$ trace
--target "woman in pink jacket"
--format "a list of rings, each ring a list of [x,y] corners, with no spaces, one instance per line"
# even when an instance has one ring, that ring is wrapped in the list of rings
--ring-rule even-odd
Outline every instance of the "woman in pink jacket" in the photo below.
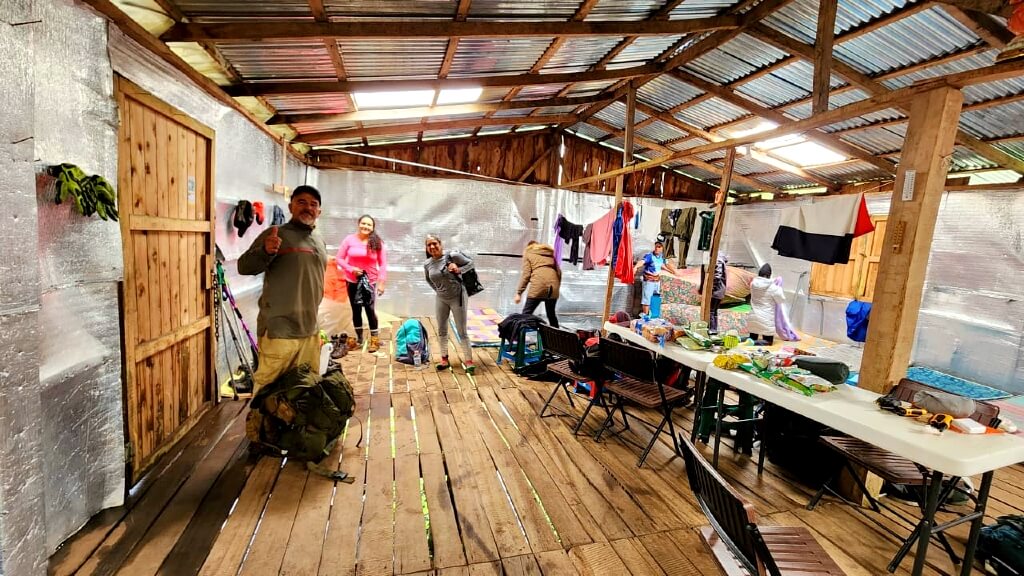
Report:
[[[365,309],[370,329],[370,340],[367,351],[373,353],[380,348],[378,325],[378,321],[375,311],[376,296],[384,294],[386,275],[386,253],[381,239],[375,230],[375,221],[370,215],[364,215],[359,218],[357,232],[349,235],[342,241],[336,256],[337,267],[346,280],[349,300],[351,306],[356,336],[348,339],[347,346],[351,351],[361,347],[363,342],[362,313]],[[360,278],[364,274],[373,288],[370,303],[356,304],[356,291]]]

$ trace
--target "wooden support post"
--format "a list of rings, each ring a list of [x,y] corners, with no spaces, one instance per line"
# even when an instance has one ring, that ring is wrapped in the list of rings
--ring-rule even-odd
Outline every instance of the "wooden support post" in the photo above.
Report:
[[[709,253],[709,262],[706,269],[701,308],[701,319],[706,322],[710,321],[711,304],[713,288],[713,283],[721,239],[724,228],[724,221],[729,189],[731,181],[736,153],[736,148],[729,148],[723,169],[723,174],[718,193],[715,200],[716,207],[713,227],[712,240]]]
[[[860,375],[860,386],[881,393],[888,392],[906,373],[914,340],[924,281],[937,214],[943,192],[963,99],[959,90],[952,88],[939,88],[915,98],[910,107],[910,121],[896,178],[875,288],[873,307]]]
[[[829,98],[835,23],[837,12],[837,0],[820,0],[817,28],[817,39],[814,50],[813,102],[811,107],[814,115],[828,110]]]
[[[634,133],[636,102],[636,85],[631,82],[627,95],[627,109],[626,113],[623,161],[623,167],[628,166],[633,160]],[[602,324],[609,318],[615,275],[615,267],[611,265],[610,258],[602,320]],[[622,203],[625,180],[625,175],[619,175],[616,180],[615,200],[613,210],[617,212]],[[618,247],[613,245],[613,253]]]

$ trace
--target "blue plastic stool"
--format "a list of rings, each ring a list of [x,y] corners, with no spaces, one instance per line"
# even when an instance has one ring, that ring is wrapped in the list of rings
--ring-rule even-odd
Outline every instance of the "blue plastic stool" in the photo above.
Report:
[[[519,334],[515,341],[501,340],[497,362],[498,366],[506,359],[512,361],[516,370],[538,361],[543,357],[543,346],[540,335],[539,330],[535,328],[524,328]]]

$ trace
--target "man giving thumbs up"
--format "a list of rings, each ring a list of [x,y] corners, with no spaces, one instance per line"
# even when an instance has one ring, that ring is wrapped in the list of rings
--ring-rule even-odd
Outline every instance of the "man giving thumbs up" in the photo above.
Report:
[[[292,219],[284,225],[271,227],[260,234],[238,261],[238,273],[245,275],[264,274],[257,326],[259,353],[258,367],[253,377],[255,394],[263,386],[272,382],[289,369],[303,363],[319,366],[320,343],[318,334],[317,313],[324,291],[324,272],[327,260],[325,243],[314,227],[321,212],[321,195],[315,187],[302,185],[294,190],[289,205]]]

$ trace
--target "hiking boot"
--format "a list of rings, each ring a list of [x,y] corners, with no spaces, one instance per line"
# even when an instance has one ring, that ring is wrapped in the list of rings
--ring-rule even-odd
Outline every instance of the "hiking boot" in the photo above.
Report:
[[[366,352],[373,353],[377,352],[380,348],[380,340],[378,336],[372,336],[371,335],[368,348]]]
[[[449,356],[442,356],[440,362],[436,366],[436,370],[440,371],[447,370],[450,368]]]
[[[361,347],[361,343],[356,338],[352,337],[348,337],[347,344],[347,348],[349,352],[354,351]]]
[[[462,364],[466,374],[472,376],[475,372],[476,367],[473,361],[467,361]]]

